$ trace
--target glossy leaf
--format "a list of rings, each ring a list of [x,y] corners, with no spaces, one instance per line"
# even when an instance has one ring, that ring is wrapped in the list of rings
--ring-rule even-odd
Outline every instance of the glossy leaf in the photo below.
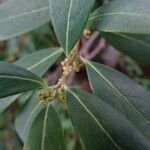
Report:
[[[102,35],[106,38],[108,42],[118,50],[129,56],[133,58],[139,63],[150,64],[150,43],[150,35],[138,35],[130,34],[116,33],[102,32]]]
[[[65,150],[65,146],[64,137],[62,131],[61,125],[59,119],[55,110],[51,104],[48,104],[46,108],[42,110],[36,118],[34,122],[33,123],[31,128],[27,139],[24,146],[23,150],[60,150]]]
[[[94,30],[96,30],[106,32],[113,32],[130,33],[139,34],[137,33],[144,34],[150,34],[150,11],[149,7],[150,5],[150,1],[148,0],[115,0],[97,9],[91,16],[89,20],[89,26]]]
[[[14,63],[16,65],[26,69],[32,72],[41,77],[52,65],[58,58],[62,53],[64,51],[60,48],[47,48],[49,49],[45,49],[35,52],[34,52],[28,55],[23,57]]]
[[[32,30],[49,21],[50,20],[49,5],[49,1],[47,0],[9,0],[0,5],[0,41],[3,40],[19,35]]]
[[[15,121],[15,127],[18,134],[20,138],[24,141],[26,140],[28,134],[33,122],[40,112],[45,106],[44,104],[38,102],[38,101],[35,94],[31,95],[33,96],[30,96],[26,102],[20,110],[17,115]]]
[[[93,150],[91,149],[100,150],[98,149],[106,150],[110,149],[111,150],[138,150],[149,150],[150,148],[150,144],[149,139],[146,138],[126,116],[126,115],[118,112],[101,99],[93,95],[78,89],[71,89],[67,90],[67,97],[69,112],[74,125],[76,129],[79,133],[87,150]]]
[[[42,79],[41,79],[37,76],[31,72],[20,67],[11,64],[3,63],[5,62],[0,62],[0,98],[1,98],[12,95],[17,94],[23,92],[29,91],[35,89],[41,88],[45,86],[47,86],[46,85]]]
[[[128,77],[121,73],[115,70],[105,66],[98,63],[90,62],[88,61],[86,64],[87,69],[90,82],[93,91],[95,95],[99,97],[104,101],[106,102],[119,112],[125,115],[134,125],[137,128],[150,140],[150,103],[149,99],[150,97],[150,92],[146,91],[144,88],[139,85],[134,81],[128,78]]]
[[[58,58],[62,53],[62,49],[60,48],[48,48],[50,49],[45,49],[35,52],[32,53],[28,55],[23,57],[15,62],[14,63],[15,65],[26,69],[32,72],[41,77],[48,69],[48,68],[52,66],[52,65]],[[13,96],[12,96],[0,99],[0,113],[1,113],[10,105],[21,95]]]
[[[80,36],[81,35],[86,24],[90,13],[92,9],[95,2],[95,0],[54,0],[49,0],[50,4],[50,12],[53,25],[55,31],[59,41],[61,45],[65,50],[67,55],[68,55],[74,46]]]

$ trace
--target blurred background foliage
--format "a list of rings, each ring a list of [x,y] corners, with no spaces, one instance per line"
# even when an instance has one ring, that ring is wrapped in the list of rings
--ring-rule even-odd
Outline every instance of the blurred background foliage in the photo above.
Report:
[[[6,41],[0,42],[0,61],[4,61],[9,63],[13,62],[21,57],[31,53],[35,51],[50,47],[55,47],[60,45],[57,40],[52,26],[50,22],[33,31],[18,37],[16,37]],[[98,62],[105,64],[118,70],[124,73],[130,77],[135,80],[145,88],[150,91],[150,66],[142,64],[138,64],[137,62],[125,55],[117,51],[110,45],[105,41],[104,46],[99,50],[97,54],[92,56],[91,59]],[[22,106],[24,102],[18,100],[12,105],[4,112],[0,116],[0,150],[18,150],[22,149],[22,142],[16,133],[14,123],[15,117],[18,111]],[[67,111],[67,107],[65,104],[59,103],[56,107],[61,117],[62,125],[66,139],[67,144],[68,146],[68,150],[78,150],[82,149],[82,144],[77,134],[74,130],[71,122],[68,115]],[[81,72],[74,75],[72,81],[68,84],[72,84],[78,87],[81,86],[81,88],[87,91],[90,91],[90,87],[86,75],[85,68],[82,68]],[[51,85],[55,83],[58,79],[60,70],[59,71],[60,60],[63,59],[63,55],[62,58],[55,63],[48,71],[44,76],[44,77]],[[92,42],[91,48],[97,50],[101,43],[103,38],[101,35],[97,35],[97,38]],[[97,0],[93,10],[97,8],[102,4],[102,0]],[[81,37],[81,48],[88,39],[89,38]],[[4,0],[0,0],[1,4]],[[97,33],[92,33],[95,34]]]

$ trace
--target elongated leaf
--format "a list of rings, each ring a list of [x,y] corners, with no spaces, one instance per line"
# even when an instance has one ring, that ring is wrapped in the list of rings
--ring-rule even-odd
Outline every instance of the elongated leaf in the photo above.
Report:
[[[148,139],[138,130],[126,116],[125,114],[119,113],[105,102],[99,98],[93,95],[86,92],[84,92],[78,89],[72,89],[67,91],[67,97],[69,112],[72,119],[74,125],[76,129],[79,133],[85,145],[86,149],[87,150],[94,150],[92,149],[98,150],[102,149],[103,150],[109,150],[107,149],[114,150],[138,150],[149,150],[150,148],[150,143]]]
[[[150,53],[150,44],[149,46],[150,36],[146,34],[150,34],[150,22],[149,24],[150,17],[146,14],[150,14],[150,10],[148,6],[150,5],[150,1],[146,0],[137,0],[139,1],[134,0],[120,1],[122,0],[117,0],[103,6],[95,11],[91,16],[89,20],[89,27],[92,29],[96,30],[101,31],[102,35],[117,49],[138,61],[139,63],[150,64],[150,59],[149,61]],[[142,34],[145,33],[145,35]]]
[[[34,122],[33,123],[31,128],[26,142],[25,141],[25,145],[23,149],[24,150],[56,150],[65,150],[65,144],[63,135],[60,122],[56,112],[52,105],[50,104],[48,104],[46,108],[42,110],[36,118]]]
[[[32,30],[49,21],[50,20],[49,5],[49,1],[47,0],[10,0],[0,5],[0,41],[3,40],[19,35]]]
[[[94,12],[91,16],[89,20],[90,27],[94,30],[102,31],[107,32],[114,32],[129,33],[133,33],[138,34],[136,33],[145,34],[150,34],[150,11],[149,7],[150,5],[150,1],[148,0],[115,0],[101,7]]]
[[[137,60],[138,63],[150,64],[150,43],[150,35],[137,35],[131,34],[115,33],[111,32],[113,33],[102,32],[102,34],[109,42],[112,45],[118,50]]]
[[[15,101],[19,96],[20,95],[14,95],[16,96],[11,96],[4,98],[0,99],[0,113],[1,113]]]
[[[54,0],[49,0],[50,4],[50,11],[51,17],[55,32],[61,45],[65,50],[67,55],[69,54],[79,37],[83,31],[84,28],[86,24],[90,13],[92,9],[95,2],[95,0]]]
[[[99,7],[103,4],[103,1],[101,0],[96,0],[93,8],[93,11]]]
[[[58,48],[48,48],[50,49],[45,49],[35,52],[31,53],[31,54],[24,57],[23,57],[14,63],[15,65],[26,69],[32,72],[41,77],[47,70],[48,68],[52,66],[52,65],[62,53],[62,49]],[[0,113],[1,113],[10,105],[21,95],[14,96],[11,96],[7,98],[0,99]]]
[[[15,127],[18,134],[20,138],[24,141],[27,139],[27,135],[29,134],[29,131],[31,127],[33,122],[40,112],[45,106],[44,104],[40,103],[38,103],[37,99],[34,93],[33,95],[29,97],[25,104],[20,110],[17,115],[15,121]]]
[[[42,79],[41,79],[37,76],[29,71],[22,68],[18,67],[14,65],[9,64],[2,62],[0,62],[0,98],[1,98],[12,95],[17,94],[23,92],[29,91],[34,89],[41,88],[46,85],[43,81]]]
[[[18,99],[20,101],[18,101],[21,107],[25,104],[28,99],[33,95],[35,91],[27,91],[29,92],[25,92],[21,94],[20,95]]]
[[[98,96],[110,105],[119,112],[124,114],[146,137],[150,139],[150,100],[150,93],[144,89],[139,85],[135,82],[130,79],[126,76],[119,72],[103,65],[97,63],[91,62],[88,61],[86,65],[87,66],[88,74],[91,86],[93,90],[94,94]]]
[[[34,52],[24,57],[23,57],[14,63],[16,65],[26,69],[32,72],[41,77],[52,65],[58,58],[62,53],[64,51],[60,48],[47,48],[49,49],[45,49],[35,52]]]

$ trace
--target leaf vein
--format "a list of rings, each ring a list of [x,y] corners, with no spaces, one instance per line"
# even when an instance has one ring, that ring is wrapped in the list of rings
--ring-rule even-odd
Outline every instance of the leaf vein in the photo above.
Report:
[[[55,55],[56,55],[61,52],[62,52],[62,49],[59,49],[59,50],[46,57],[37,63],[32,66],[26,69],[28,70],[32,70],[33,69],[47,60]]]
[[[130,37],[124,34],[120,33],[113,32],[115,33],[112,32],[111,34],[117,35],[121,37],[123,37],[129,40],[136,42],[145,46],[146,47],[150,48],[150,45],[146,43],[141,40],[138,40],[132,37]]]
[[[32,79],[23,77],[14,76],[0,75],[0,78],[4,78],[18,80],[22,80],[27,81],[34,82],[43,86],[45,86],[45,84],[44,83],[37,80]]]
[[[25,16],[34,14],[40,12],[44,11],[50,8],[49,7],[45,7],[38,9],[34,10],[24,13],[20,14],[22,15],[10,16],[6,18],[1,19],[0,22],[7,21],[18,18]]]
[[[138,15],[136,16],[142,16],[149,17],[150,19],[150,16],[146,14],[130,13],[124,12],[117,12],[115,13],[106,13],[93,16],[92,15],[89,19],[89,21],[99,19],[97,18],[105,16],[118,15],[131,15],[131,17],[134,16]]]
[[[92,69],[96,71],[95,72],[103,78],[116,92],[127,101],[128,104],[141,116],[142,116],[143,119],[148,123],[150,123],[148,119],[133,105],[128,98],[121,93],[117,88],[118,87],[114,87],[116,86],[112,84],[100,71],[96,69],[96,67],[91,64],[91,63],[87,61],[87,62],[91,68],[94,68]]]
[[[68,46],[69,42],[69,31],[70,23],[71,15],[71,11],[73,3],[73,0],[70,0],[70,2],[68,14],[67,20],[66,33],[66,51],[67,55],[69,50],[68,49],[69,44]]]
[[[101,123],[99,121],[92,113],[84,104],[76,94],[70,90],[69,90],[72,94],[78,101],[82,106],[89,114],[93,119],[101,130],[106,134],[106,137],[107,135],[110,140],[115,146],[115,148],[116,146],[118,150],[121,150],[121,148],[117,143],[105,129]]]
[[[22,136],[24,137],[25,136],[28,125],[28,124],[30,121],[33,115],[36,111],[41,105],[43,103],[38,103],[37,105],[32,111],[26,122],[24,127],[23,130]]]
[[[42,133],[42,139],[41,150],[44,150],[44,146],[46,135],[46,129],[47,125],[48,113],[50,106],[50,104],[48,104],[48,105],[45,112],[44,121]]]

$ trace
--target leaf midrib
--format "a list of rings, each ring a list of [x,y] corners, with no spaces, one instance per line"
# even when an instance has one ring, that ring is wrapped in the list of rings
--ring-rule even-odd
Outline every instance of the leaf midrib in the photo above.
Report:
[[[101,123],[99,121],[94,115],[93,113],[92,115],[92,113],[84,104],[80,99],[74,92],[69,89],[68,89],[70,92],[78,101],[82,106],[89,114],[93,119],[101,130],[106,134],[106,137],[107,135],[110,140],[115,146],[115,148],[116,146],[118,150],[121,150],[121,148],[117,143],[105,129]]]
[[[22,77],[16,76],[10,76],[4,75],[0,75],[0,78],[9,79],[18,80],[22,80],[36,83],[41,85],[42,87],[45,86],[45,83],[41,82],[40,81],[29,78]]]
[[[141,40],[137,40],[137,39],[129,36],[125,34],[113,32],[110,34],[112,34],[125,38],[134,42],[136,42],[143,45],[148,48],[150,48],[150,45],[146,43]]]
[[[55,55],[56,55],[64,50],[61,48],[59,50],[46,57],[37,63],[30,67],[26,69],[28,70],[32,70],[33,69],[47,60]]]
[[[89,21],[98,19],[99,18],[105,16],[119,15],[130,15],[131,17],[136,16],[142,16],[143,17],[144,16],[150,18],[150,16],[146,14],[142,14],[134,13],[130,12],[132,13],[122,12],[117,12],[113,13],[103,13],[98,15],[92,16],[89,18]]]
[[[41,150],[44,150],[44,146],[46,135],[46,131],[47,123],[48,119],[47,121],[48,117],[48,112],[51,104],[49,103],[47,107],[45,112],[44,121],[42,133],[42,137]]]
[[[22,137],[25,137],[25,133],[27,126],[28,128],[28,123],[29,123],[33,115],[36,111],[41,105],[43,103],[39,102],[35,108],[34,108],[30,114],[30,115],[27,119],[27,120],[23,129]]]
[[[66,51],[67,55],[68,53],[69,49],[68,51],[69,41],[69,31],[70,23],[71,15],[71,11],[73,4],[73,0],[70,0],[69,8],[68,13],[67,20],[66,33]]]
[[[142,117],[148,124],[150,124],[149,120],[133,105],[127,97],[120,92],[118,88],[109,81],[109,79],[107,79],[100,71],[99,73],[99,69],[98,71],[95,66],[94,66],[88,61],[86,62],[90,65],[88,66],[92,66],[90,67],[94,69],[92,70],[96,70],[94,71],[98,73],[98,75],[99,75],[114,89],[120,96],[124,98],[129,105]]]
[[[44,8],[37,9],[27,12],[23,13],[20,15],[10,16],[6,18],[0,20],[0,22],[7,21],[11,21],[9,20],[15,19],[26,16],[35,14],[36,13],[44,11],[48,9],[49,9],[48,5],[47,7],[42,7]]]

